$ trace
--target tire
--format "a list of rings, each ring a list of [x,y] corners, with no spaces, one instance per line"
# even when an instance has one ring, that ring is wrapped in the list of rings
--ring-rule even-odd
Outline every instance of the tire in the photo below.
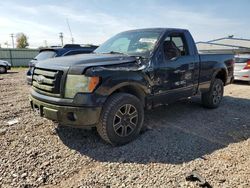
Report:
[[[210,87],[210,89],[207,93],[203,93],[202,96],[202,103],[204,107],[214,109],[214,108],[218,108],[220,104],[223,97],[224,91],[224,84],[222,80],[220,79],[215,79]]]
[[[107,142],[115,146],[123,145],[137,138],[139,134],[143,124],[144,118],[144,110],[142,104],[138,98],[130,94],[124,93],[117,93],[110,96],[106,102],[103,108],[100,119],[99,123],[97,125],[97,130],[102,139]]]
[[[7,71],[6,67],[2,66],[0,66],[0,74],[6,73]]]

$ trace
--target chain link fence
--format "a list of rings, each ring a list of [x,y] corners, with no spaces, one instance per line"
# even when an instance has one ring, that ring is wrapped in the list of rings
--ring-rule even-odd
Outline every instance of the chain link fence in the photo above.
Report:
[[[39,50],[29,49],[16,49],[0,48],[0,60],[5,60],[11,63],[13,67],[14,66],[28,66],[29,63],[31,59],[33,59],[39,52]]]

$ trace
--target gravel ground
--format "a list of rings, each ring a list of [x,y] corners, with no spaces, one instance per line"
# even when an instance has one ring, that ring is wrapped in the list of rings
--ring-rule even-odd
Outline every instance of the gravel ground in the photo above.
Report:
[[[124,146],[114,148],[102,141],[94,130],[87,130],[59,127],[53,122],[37,116],[31,111],[28,98],[29,88],[25,83],[25,69],[15,69],[6,74],[0,76],[0,187],[22,187],[26,188],[35,187],[155,187],[198,187],[198,182],[185,181],[186,174],[195,170],[203,176],[212,187],[250,187],[250,86],[241,82],[226,87],[225,96],[220,108],[213,110],[205,109],[201,107],[199,98],[181,101],[171,105],[157,108],[146,113],[145,124],[149,127],[148,131],[142,133],[137,140]]]

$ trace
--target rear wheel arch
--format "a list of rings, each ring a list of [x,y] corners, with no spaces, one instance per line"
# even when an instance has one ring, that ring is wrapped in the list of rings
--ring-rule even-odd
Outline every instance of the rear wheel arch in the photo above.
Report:
[[[220,69],[216,71],[213,77],[213,80],[212,81],[216,80],[214,79],[219,79],[223,81],[224,85],[226,85],[227,79],[227,71],[224,69]]]

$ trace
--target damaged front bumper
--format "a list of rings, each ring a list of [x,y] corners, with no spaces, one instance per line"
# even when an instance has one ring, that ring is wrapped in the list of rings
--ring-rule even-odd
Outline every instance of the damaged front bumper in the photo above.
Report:
[[[51,104],[34,98],[34,97],[30,96],[30,103],[33,110],[39,115],[48,119],[56,121],[61,125],[76,127],[90,127],[94,126],[98,123],[100,114],[101,112],[101,107],[82,107],[68,106]]]

